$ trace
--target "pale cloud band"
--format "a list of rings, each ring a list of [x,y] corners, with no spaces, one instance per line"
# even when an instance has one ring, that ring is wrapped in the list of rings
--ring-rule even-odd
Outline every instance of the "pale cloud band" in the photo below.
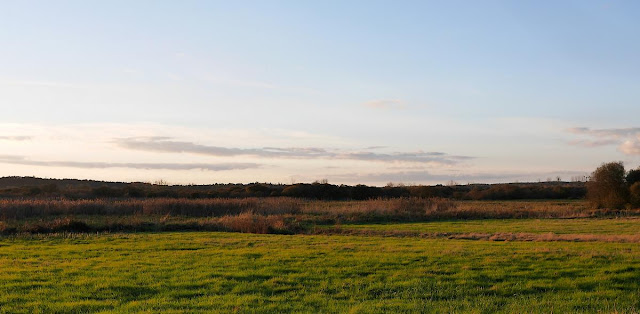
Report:
[[[330,173],[336,175],[343,171],[364,173],[376,171],[392,171],[394,167],[441,170],[469,166],[467,162],[475,157],[449,154],[438,151],[423,151],[416,148],[393,149],[389,146],[372,146],[376,143],[288,130],[236,130],[196,128],[168,125],[144,124],[106,124],[51,125],[29,124],[0,124],[0,141],[3,151],[0,155],[0,170],[6,175],[26,175],[31,176],[101,178],[109,180],[148,180],[156,176],[163,176],[177,182],[191,183],[232,182],[254,182],[259,179],[268,182],[286,182],[290,177],[302,175],[315,179],[326,174],[327,166],[334,166]]]
[[[599,129],[593,129],[585,127],[576,127],[568,129],[568,132],[576,134],[585,135],[601,138],[621,138],[630,136],[640,134],[640,128],[621,128]]]
[[[27,141],[32,139],[32,137],[30,136],[0,136],[0,140],[9,141]]]
[[[257,168],[261,166],[259,164],[251,163],[219,163],[215,164],[203,163],[124,163],[102,162],[59,161],[52,161],[30,160],[23,156],[4,155],[0,155],[0,163],[33,166],[62,167],[92,169],[119,168],[147,169],[152,170],[162,169],[169,170],[200,170],[215,171],[238,170]]]
[[[139,137],[137,138],[129,138],[117,139],[113,141],[120,147],[135,150],[170,153],[188,153],[222,157],[243,156],[279,159],[317,159],[395,162],[430,163],[448,165],[456,164],[462,161],[471,159],[474,157],[449,155],[441,152],[426,152],[420,151],[412,152],[377,153],[365,151],[342,151],[313,147],[292,147],[284,148],[274,147],[252,148],[234,148],[204,145],[183,141],[177,141],[167,137]]]
[[[591,139],[585,139],[570,141],[569,145],[576,145],[588,147],[595,147],[609,145],[618,145],[618,150],[627,155],[640,155],[640,128],[621,128],[599,129],[593,129],[585,127],[580,127],[576,128],[571,128],[567,130],[570,133],[588,137]]]
[[[597,147],[611,145],[615,145],[619,144],[620,140],[611,139],[593,140],[587,139],[589,140],[582,139],[580,140],[573,140],[568,142],[569,145],[577,146],[590,147]]]

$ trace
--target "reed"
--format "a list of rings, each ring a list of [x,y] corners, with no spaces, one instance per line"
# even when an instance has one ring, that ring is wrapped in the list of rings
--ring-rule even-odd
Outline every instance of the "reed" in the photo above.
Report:
[[[56,199],[10,199],[0,200],[0,234],[25,233],[80,232],[206,230],[211,231],[230,231],[250,233],[305,233],[315,225],[325,225],[349,223],[392,222],[414,222],[440,220],[542,218],[581,218],[640,215],[640,210],[622,210],[594,209],[583,201],[454,201],[442,198],[412,198],[378,199],[363,201],[313,201],[284,197],[280,198],[204,199],[181,199],[169,198],[147,199],[104,199],[82,200]]]
[[[33,217],[60,216],[69,215],[174,215],[192,217],[215,217],[229,215],[236,215],[248,212],[262,215],[285,214],[295,214],[300,212],[303,201],[291,198],[265,198],[219,199],[184,199],[161,198],[157,199],[105,199],[83,200],[53,199],[10,199],[0,200],[0,219],[23,219]]]

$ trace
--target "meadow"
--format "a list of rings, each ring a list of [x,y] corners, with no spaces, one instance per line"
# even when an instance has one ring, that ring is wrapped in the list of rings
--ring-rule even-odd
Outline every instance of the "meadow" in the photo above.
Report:
[[[0,238],[0,313],[67,312],[315,312],[337,313],[406,312],[538,313],[561,312],[600,312],[639,313],[640,306],[640,216],[637,210],[612,211],[591,209],[585,201],[483,201],[455,202],[439,199],[402,199],[338,202],[276,198],[271,200],[255,199],[182,200],[7,200],[0,202],[4,234]]]
[[[625,217],[623,218],[595,218],[587,219],[583,218],[573,219],[493,219],[471,220],[454,220],[412,223],[345,224],[341,226],[343,229],[408,231],[440,233],[444,232],[455,233],[536,233],[541,234],[545,233],[566,234],[631,235],[640,233],[640,217]]]
[[[216,232],[170,232],[166,233],[45,235],[2,238],[0,242],[0,311],[6,313],[114,311],[119,312],[208,312],[212,311],[235,312],[435,312],[608,312],[635,313],[640,307],[640,246],[631,243],[509,242],[356,236],[316,235],[264,235]]]

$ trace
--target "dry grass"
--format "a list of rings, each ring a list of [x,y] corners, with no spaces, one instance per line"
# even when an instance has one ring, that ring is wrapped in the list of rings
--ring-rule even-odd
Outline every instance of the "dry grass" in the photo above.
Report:
[[[307,228],[303,227],[304,222],[299,215],[260,215],[247,212],[237,215],[229,215],[220,217],[198,218],[176,218],[166,219],[154,217],[135,216],[116,216],[98,220],[87,219],[86,216],[82,218],[70,217],[63,217],[46,220],[42,219],[23,221],[25,222],[15,221],[11,223],[0,221],[0,234],[4,235],[21,234],[66,233],[107,232],[151,232],[174,231],[220,231],[265,234],[291,234],[304,232]]]
[[[214,217],[231,216],[249,213],[266,216],[273,215],[284,215],[309,214],[318,216],[325,215],[351,220],[357,220],[361,218],[422,218],[437,213],[449,211],[456,208],[456,203],[450,200],[436,198],[432,199],[404,198],[398,199],[344,202],[308,201],[292,198],[253,198],[231,199],[181,199],[162,198],[158,199],[129,199],[121,200],[115,199],[77,200],[55,199],[36,199],[0,200],[0,219],[22,219],[34,217],[81,215],[166,215],[192,217]]]
[[[381,222],[414,222],[436,220],[507,218],[579,218],[632,215],[640,215],[640,210],[623,210],[591,209],[586,202],[539,202],[508,201],[490,202],[482,201],[460,202],[439,198],[423,199],[417,198],[380,199],[365,201],[348,201],[340,202],[312,201],[290,198],[197,199],[161,199],[112,199],[84,200],[44,199],[0,200],[0,233],[6,234],[21,233],[75,232],[96,231],[148,231],[193,230],[228,231],[255,233],[303,233],[313,225],[326,224]]]
[[[302,230],[299,222],[293,216],[287,215],[273,215],[267,216],[261,215],[257,215],[253,213],[244,213],[236,216],[225,216],[218,219],[214,222],[227,231],[232,231],[246,233],[255,233],[264,234],[271,233],[286,234],[298,232]]]
[[[583,218],[617,216],[629,216],[640,215],[640,210],[625,210],[593,209],[586,201],[455,201],[439,198],[424,199],[414,198],[398,198],[400,199],[339,202],[314,202],[306,205],[301,212],[319,215],[327,215],[339,221],[352,222],[382,221],[389,220],[417,221],[447,219],[507,219],[530,218]]]
[[[160,198],[158,199],[139,199],[111,200],[107,199],[85,200],[50,199],[36,199],[0,200],[0,219],[21,219],[35,217],[74,215],[171,215],[193,217],[216,217],[230,215],[236,215],[248,212],[262,215],[293,214],[299,213],[304,202],[300,200],[291,198],[253,198],[231,199],[182,199]]]
[[[438,216],[445,212],[454,211],[457,207],[457,202],[448,199],[440,198],[431,198],[427,199],[419,198],[399,198],[395,199],[380,199],[364,201],[330,202],[322,201],[308,203],[301,212],[313,215],[326,216],[337,221],[358,222],[394,220],[409,221],[413,220],[417,221],[427,219]]]
[[[470,201],[468,202],[460,202],[455,210],[449,212],[443,217],[438,218],[459,219],[482,219],[533,218],[584,218],[638,214],[640,211],[624,211],[604,209],[594,209],[586,201]]]

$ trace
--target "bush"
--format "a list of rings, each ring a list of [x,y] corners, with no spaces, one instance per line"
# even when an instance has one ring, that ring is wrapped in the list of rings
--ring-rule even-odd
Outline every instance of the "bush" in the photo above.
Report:
[[[631,205],[636,208],[640,208],[640,182],[635,182],[630,188],[630,197]]]
[[[637,170],[630,170],[627,175],[626,178],[627,183],[631,186],[638,182],[640,182],[640,169],[635,169]]]
[[[97,197],[120,197],[124,196],[124,191],[120,189],[113,188],[105,186],[100,186],[102,187],[94,188],[92,191],[93,195]]]
[[[603,164],[592,173],[590,181],[587,184],[587,198],[595,207],[600,208],[604,207],[614,209],[621,209],[628,203],[629,197],[629,192],[625,178],[625,170],[622,162],[612,162]]]
[[[46,233],[69,232],[88,232],[92,230],[92,229],[89,225],[82,221],[76,220],[67,217],[65,218],[55,219],[51,221],[43,221],[32,223],[26,223],[22,229],[24,231],[30,233]]]

